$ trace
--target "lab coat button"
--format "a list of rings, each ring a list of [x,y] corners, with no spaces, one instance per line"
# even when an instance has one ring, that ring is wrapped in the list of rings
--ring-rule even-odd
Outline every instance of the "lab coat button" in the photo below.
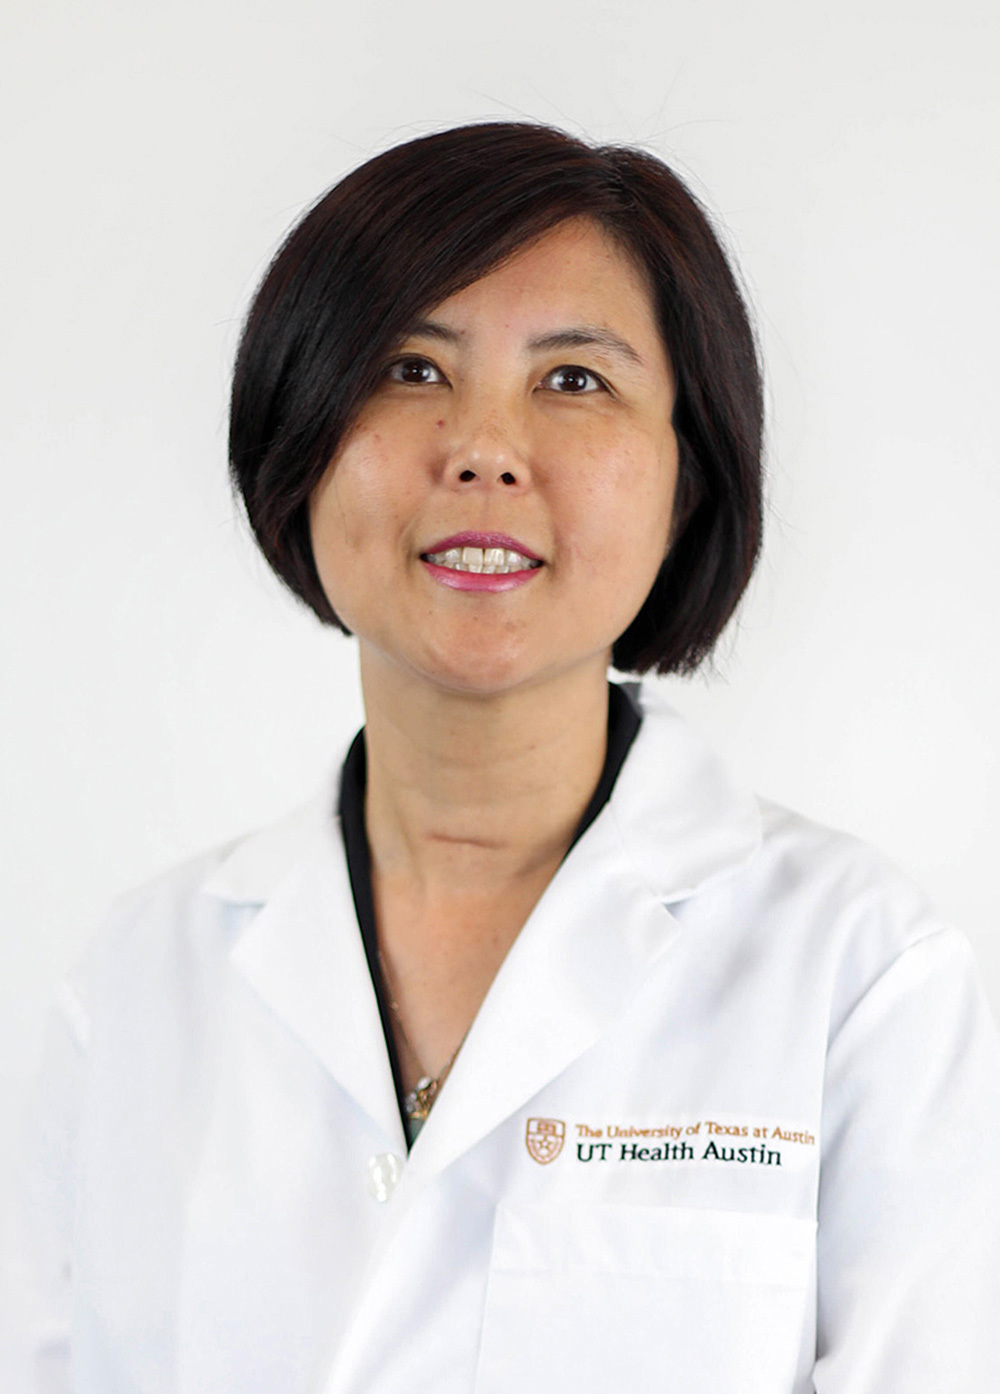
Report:
[[[391,1198],[401,1174],[401,1163],[399,1157],[391,1153],[383,1153],[370,1156],[367,1163],[367,1184],[370,1195],[378,1202],[386,1202]]]

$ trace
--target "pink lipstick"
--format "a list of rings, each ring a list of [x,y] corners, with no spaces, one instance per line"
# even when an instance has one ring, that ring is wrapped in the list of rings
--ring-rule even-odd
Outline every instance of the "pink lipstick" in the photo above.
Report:
[[[501,548],[516,552],[532,561],[542,561],[539,557],[522,543],[508,535],[497,532],[464,531],[439,540],[425,550],[422,555],[436,554],[456,548],[470,547],[489,548]]]
[[[421,560],[433,579],[452,589],[481,592],[509,591],[527,583],[542,567],[541,559],[516,539],[502,533],[466,531],[439,540],[421,554]]]

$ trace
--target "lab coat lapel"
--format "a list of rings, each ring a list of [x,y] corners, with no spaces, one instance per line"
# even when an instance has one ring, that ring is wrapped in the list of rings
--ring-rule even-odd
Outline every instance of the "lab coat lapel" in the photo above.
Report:
[[[338,1083],[377,1124],[394,1150],[405,1151],[397,1102],[375,995],[360,935],[337,820],[331,813],[332,793],[297,817],[242,844],[228,864],[224,864],[207,888],[211,892],[248,905],[250,918],[232,950],[231,960],[265,1004],[320,1061]]]
[[[443,1168],[522,1107],[604,1035],[642,985],[652,964],[667,952],[680,930],[672,915],[624,859],[614,822],[602,816],[574,849],[531,915],[501,968],[411,1155],[408,1180],[416,1181]]]
[[[414,1180],[443,1168],[525,1104],[608,1032],[647,979],[652,966],[668,952],[682,930],[668,906],[745,865],[761,844],[761,824],[757,800],[736,785],[691,729],[657,695],[644,687],[640,701],[645,718],[606,807],[566,859],[515,942],[499,972],[412,1153],[409,1170]]]

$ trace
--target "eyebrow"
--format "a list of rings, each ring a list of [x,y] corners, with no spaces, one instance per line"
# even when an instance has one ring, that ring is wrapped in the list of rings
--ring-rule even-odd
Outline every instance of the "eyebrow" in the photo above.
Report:
[[[640,367],[645,367],[643,359],[630,344],[612,331],[598,326],[583,325],[559,329],[530,340],[527,346],[531,351],[544,351],[579,347],[596,346],[605,348]],[[438,322],[424,319],[414,322],[405,337],[422,337],[458,345],[464,339],[464,334]]]

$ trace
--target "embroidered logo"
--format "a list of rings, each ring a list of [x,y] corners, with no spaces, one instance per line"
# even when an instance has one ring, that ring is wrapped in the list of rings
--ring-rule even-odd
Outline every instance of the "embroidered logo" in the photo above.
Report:
[[[565,1139],[565,1123],[560,1120],[541,1118],[529,1118],[527,1122],[525,1140],[528,1151],[534,1161],[542,1165],[548,1164],[556,1159],[562,1150]]]

